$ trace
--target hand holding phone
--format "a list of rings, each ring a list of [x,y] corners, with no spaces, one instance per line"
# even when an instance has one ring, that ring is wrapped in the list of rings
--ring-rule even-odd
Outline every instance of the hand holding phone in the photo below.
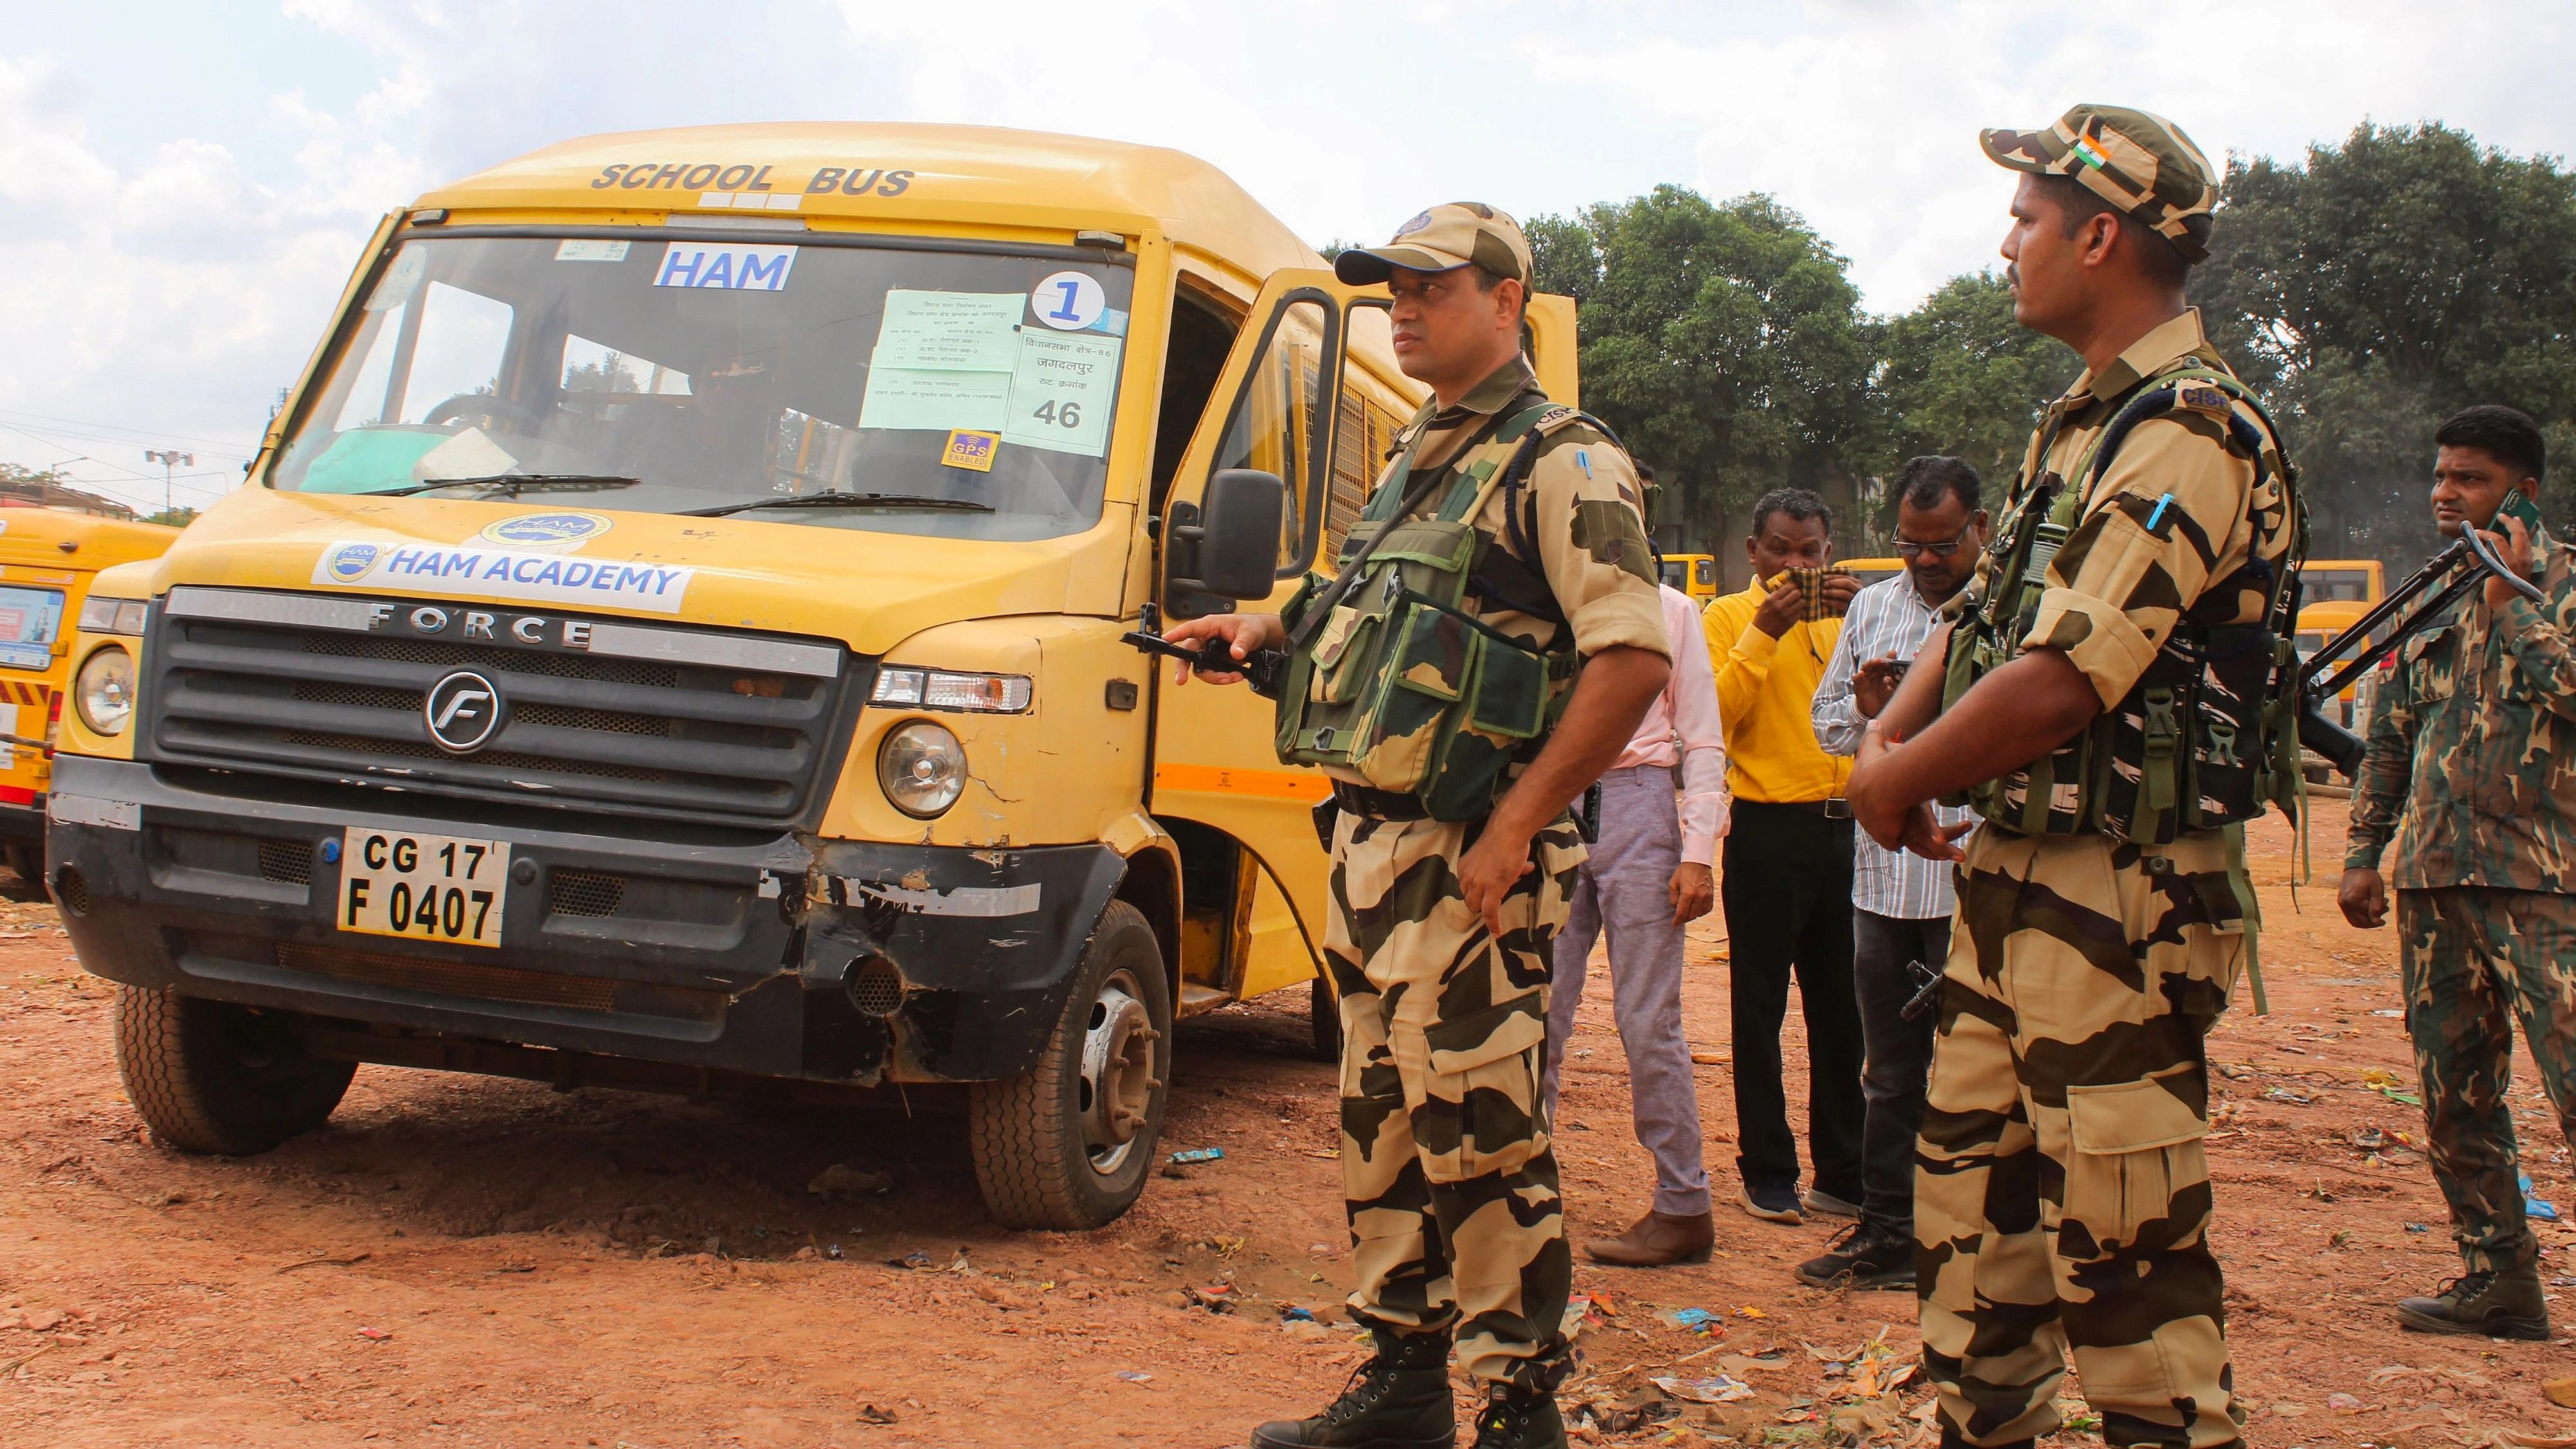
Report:
[[[2489,576],[2484,589],[2486,603],[2491,610],[2503,610],[2517,594],[2540,604],[2548,601],[2545,593],[2530,582],[2537,559],[2541,518],[2535,499],[2518,487],[2508,490],[2484,533],[2492,542],[2493,562],[2502,566],[2507,576]]]

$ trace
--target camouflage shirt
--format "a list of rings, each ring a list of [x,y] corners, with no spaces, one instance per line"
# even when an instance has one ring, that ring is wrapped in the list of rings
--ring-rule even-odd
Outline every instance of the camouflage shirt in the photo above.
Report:
[[[2398,890],[2465,885],[2576,894],[2576,547],[2543,536],[2545,608],[2516,595],[2499,614],[2474,594],[2441,629],[2410,642],[2378,691],[2353,799],[2346,868],[2377,868],[2393,836],[2398,851],[2390,882]]]
[[[1642,493],[1626,453],[1592,427],[1579,422],[1550,431],[1540,443],[1525,486],[1518,491],[1522,533],[1540,557],[1520,558],[1505,518],[1505,493],[1497,488],[1471,523],[1505,556],[1488,563],[1489,572],[1520,572],[1518,595],[1530,599],[1541,585],[1567,618],[1574,646],[1586,656],[1619,644],[1640,647],[1669,658],[1671,651],[1654,566],[1642,523]],[[1428,402],[1397,439],[1399,452],[1419,437],[1412,477],[1417,480],[1448,467],[1494,416],[1544,396],[1525,362],[1515,358],[1445,410]],[[1482,623],[1544,649],[1556,642],[1551,621],[1471,596],[1470,609]],[[1415,517],[1435,513],[1447,488],[1445,480],[1430,485]]]
[[[2020,647],[2060,649],[2092,683],[2106,711],[2124,699],[2180,624],[2251,624],[2262,620],[2271,573],[2290,548],[2288,505],[2276,467],[2258,471],[2212,409],[2233,408],[2263,429],[2251,411],[2206,388],[2210,402],[2183,407],[2136,425],[2114,455],[2065,543],[2049,563],[2039,607]],[[2081,488],[2085,480],[2066,477],[2080,466],[2139,380],[2187,363],[2233,374],[2205,337],[2196,308],[2144,334],[2097,376],[2089,371],[2043,413],[2027,457],[1998,514],[1997,537],[2009,537],[2018,516],[2054,480]],[[2029,776],[2022,770],[2006,780],[2006,798],[2018,802]],[[1980,567],[1979,596],[1991,585],[1992,555]]]

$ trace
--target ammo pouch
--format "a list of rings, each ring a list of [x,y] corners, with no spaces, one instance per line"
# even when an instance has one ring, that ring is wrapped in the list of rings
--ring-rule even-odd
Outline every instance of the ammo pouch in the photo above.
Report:
[[[2296,741],[2296,657],[2289,637],[2305,543],[2304,511],[2273,431],[2253,426],[2230,408],[2227,425],[2259,470],[2278,469],[2291,515],[2291,543],[2278,574],[2262,559],[2237,576],[2212,581],[2204,596],[2230,610],[2248,588],[2264,592],[2267,608],[2259,623],[2204,623],[2186,614],[2126,697],[2078,735],[2027,768],[1950,798],[2002,827],[2027,835],[2101,833],[2149,847],[2257,817],[2269,800],[2295,816],[2303,788]],[[1945,666],[1945,709],[1986,673],[2016,657],[2036,620],[2050,563],[2087,514],[2090,495],[2131,427],[2178,407],[2183,390],[2211,388],[2238,402],[2254,403],[2236,380],[2210,369],[2187,366],[2141,382],[2075,470],[2076,486],[2046,478],[2003,519],[1994,547],[1990,589],[1954,632]],[[2032,452],[2031,468],[2045,455],[2045,444]]]
[[[1292,643],[1276,714],[1276,751],[1287,763],[1331,767],[1375,789],[1416,795],[1433,820],[1468,821],[1488,814],[1514,759],[1553,724],[1567,698],[1581,658],[1572,647],[1538,650],[1479,621],[1465,606],[1494,540],[1471,524],[1497,487],[1511,500],[1534,457],[1541,417],[1554,421],[1550,406],[1540,402],[1506,418],[1454,462],[1449,489],[1433,518],[1406,519],[1410,455],[1379,489],[1362,519],[1382,525],[1365,537],[1355,527],[1338,560],[1343,577],[1320,595],[1311,586],[1287,611]]]

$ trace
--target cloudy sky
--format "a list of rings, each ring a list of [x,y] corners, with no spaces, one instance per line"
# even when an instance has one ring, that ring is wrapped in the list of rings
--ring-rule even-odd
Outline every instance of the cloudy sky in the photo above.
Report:
[[[2363,121],[2445,120],[2510,151],[2568,154],[2576,137],[2563,79],[2576,67],[2576,6],[2548,3],[2238,0],[2229,5],[2096,7],[2115,20],[2076,20],[2027,2],[1864,0],[1315,3],[1134,0],[1104,9],[1016,0],[524,0],[92,0],[19,9],[0,34],[0,460],[55,465],[126,499],[158,506],[163,481],[144,448],[192,450],[177,497],[200,505],[235,483],[272,400],[300,368],[375,217],[434,184],[570,135],[665,125],[773,119],[899,119],[1008,125],[1178,146],[1224,167],[1310,240],[1377,236],[1430,200],[1475,196],[1527,216],[1681,183],[1718,198],[1763,189],[1799,210],[1844,252],[1873,310],[1903,310],[1946,277],[1989,261],[2009,188],[1973,145],[1979,124],[2037,124],[2083,98],[2134,103],[2179,119],[2209,151],[2290,157]]]

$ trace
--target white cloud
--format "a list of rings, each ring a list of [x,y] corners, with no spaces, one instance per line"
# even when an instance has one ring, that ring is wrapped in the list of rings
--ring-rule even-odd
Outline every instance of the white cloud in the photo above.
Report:
[[[2564,9],[2468,0],[2429,10],[2388,0],[2271,0],[2071,21],[2002,0],[1811,0],[1803,5],[1561,0],[1299,0],[1259,7],[1139,0],[1108,15],[1022,0],[734,0],[719,9],[662,0],[529,6],[506,0],[285,0],[266,26],[328,45],[249,48],[270,64],[218,82],[266,101],[228,110],[111,88],[126,59],[109,43],[0,58],[0,458],[46,464],[75,449],[141,473],[138,434],[29,420],[39,413],[247,450],[276,392],[301,366],[375,217],[435,184],[555,140],[600,131],[757,119],[942,120],[1072,132],[1178,147],[1218,164],[1310,240],[1377,236],[1429,199],[1478,196],[1525,215],[1625,197],[1669,179],[1719,197],[1764,189],[1805,214],[1852,262],[1871,307],[1893,310],[1992,257],[2008,187],[1973,145],[1980,125],[2044,123],[2077,99],[2128,101],[2174,116],[2210,150],[2290,155],[2367,117],[2398,124],[2436,116],[2510,150],[2564,152],[2576,144],[2576,112],[2557,102],[2572,48]]]
[[[1532,73],[1558,80],[1615,86],[1696,135],[1697,188],[1716,196],[1766,190],[1800,211],[1855,262],[1854,275],[1875,308],[1904,309],[1949,276],[1992,262],[2010,185],[1976,148],[1977,130],[1994,125],[2041,126],[2081,100],[2140,106],[2175,120],[2222,166],[2229,152],[2295,157],[2309,141],[2337,141],[2366,116],[2398,125],[2433,117],[2466,127],[2493,145],[2563,152],[2576,138],[2576,116],[2529,100],[2559,93],[2568,50],[2564,20],[2501,4],[2428,7],[2391,0],[2279,0],[2186,12],[2149,8],[2081,23],[2050,19],[2013,0],[1966,0],[1948,5],[1817,0],[1784,32],[1695,40],[1675,15],[1677,34],[1601,44],[1561,32],[1523,46]]]

